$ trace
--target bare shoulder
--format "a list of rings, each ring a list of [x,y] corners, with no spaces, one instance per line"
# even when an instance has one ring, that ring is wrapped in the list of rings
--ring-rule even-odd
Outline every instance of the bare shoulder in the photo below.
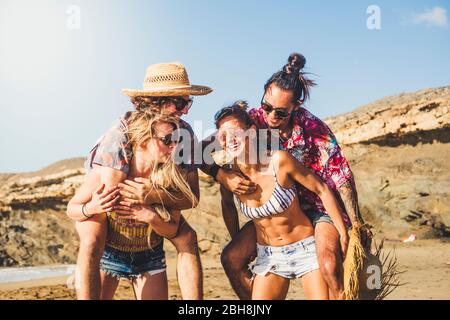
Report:
[[[275,165],[278,166],[282,166],[287,165],[292,163],[292,161],[295,161],[295,158],[288,152],[284,150],[277,150],[272,153],[272,159]]]

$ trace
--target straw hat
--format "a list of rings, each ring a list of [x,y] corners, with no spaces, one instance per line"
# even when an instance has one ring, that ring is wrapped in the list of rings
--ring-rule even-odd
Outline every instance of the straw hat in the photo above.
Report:
[[[140,96],[172,96],[195,95],[205,95],[213,91],[212,89],[206,86],[195,85],[191,85],[184,65],[178,62],[171,62],[169,63],[162,63],[150,65],[147,69],[143,85],[143,89],[123,89],[122,92],[126,95],[131,97]]]

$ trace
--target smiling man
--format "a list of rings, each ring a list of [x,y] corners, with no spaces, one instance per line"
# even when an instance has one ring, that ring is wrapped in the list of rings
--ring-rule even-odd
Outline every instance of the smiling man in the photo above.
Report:
[[[333,134],[326,124],[301,106],[309,98],[310,88],[316,84],[301,72],[307,60],[301,55],[293,53],[282,70],[273,74],[271,78],[266,82],[260,108],[250,110],[250,115],[259,129],[269,128],[278,130],[281,148],[292,154],[301,164],[310,169],[324,181],[337,195],[341,200],[345,211],[343,218],[347,226],[359,226],[364,223],[358,208],[354,179],[349,166]],[[222,185],[222,213],[232,239],[222,252],[222,263],[233,288],[240,299],[249,299],[251,291],[251,274],[248,270],[248,264],[256,254],[256,244],[255,228],[252,222],[248,222],[240,229],[232,193],[239,194],[251,192],[253,188],[248,180],[237,173],[227,171],[221,168],[217,170],[216,178]],[[344,258],[341,252],[341,240],[337,230],[319,198],[304,187],[299,186],[299,197],[302,209],[311,220],[315,229],[316,248],[321,272],[328,286],[330,299],[341,299],[343,290],[343,270],[342,263]],[[249,187],[242,189],[244,183]]]

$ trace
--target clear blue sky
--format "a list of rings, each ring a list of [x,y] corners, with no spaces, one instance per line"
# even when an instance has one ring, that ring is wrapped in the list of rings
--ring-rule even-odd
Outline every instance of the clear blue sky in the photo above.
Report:
[[[129,100],[120,93],[123,87],[141,88],[146,66],[153,63],[179,60],[187,66],[192,83],[209,85],[215,90],[211,95],[197,98],[187,120],[192,123],[196,120],[202,120],[204,129],[211,128],[213,115],[218,108],[238,98],[247,99],[253,106],[259,102],[264,82],[284,64],[289,54],[294,51],[302,52],[307,58],[307,69],[318,83],[307,106],[313,113],[322,118],[349,111],[361,105],[388,95],[450,84],[450,27],[448,23],[450,5],[449,1],[376,0],[340,1],[194,0],[190,1],[178,0],[165,1],[75,0],[0,0],[0,150],[0,172],[16,172],[36,170],[60,159],[86,155],[95,141],[109,126],[113,120],[130,108]],[[369,30],[366,25],[368,6],[373,4],[381,8],[381,30]],[[71,15],[65,12],[71,4],[80,7],[80,28],[72,30],[66,26]]]

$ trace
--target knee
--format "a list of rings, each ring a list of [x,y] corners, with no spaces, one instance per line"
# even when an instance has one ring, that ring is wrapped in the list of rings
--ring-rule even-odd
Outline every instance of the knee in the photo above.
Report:
[[[176,249],[178,253],[184,252],[193,253],[198,253],[198,237],[196,231],[194,230],[190,227],[186,227],[179,231],[182,231],[174,238],[170,239],[171,243],[172,242]]]
[[[99,235],[84,235],[84,236],[80,238],[80,249],[79,249],[82,256],[94,258],[100,258],[103,253],[105,243],[104,240],[105,240],[103,236]]]
[[[319,257],[319,263],[321,271],[322,276],[328,281],[333,280],[337,280],[340,276],[341,272],[340,271],[339,265],[340,265],[338,260],[336,256],[333,252],[329,250],[326,250],[320,254]]]
[[[237,270],[241,269],[242,265],[246,263],[241,262],[243,260],[239,251],[237,247],[231,242],[230,243],[226,245],[221,254],[221,263],[224,269],[227,270]]]

